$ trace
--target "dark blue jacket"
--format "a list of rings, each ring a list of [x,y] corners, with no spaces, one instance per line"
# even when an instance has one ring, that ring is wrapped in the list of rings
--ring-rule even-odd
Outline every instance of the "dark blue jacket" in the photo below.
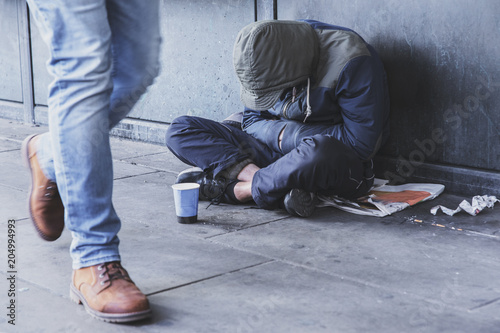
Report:
[[[311,78],[311,86],[309,97],[312,114],[304,121],[307,102],[307,83],[284,94],[272,109],[263,112],[245,109],[242,126],[245,131],[279,152],[287,153],[299,145],[303,138],[317,134],[331,135],[352,149],[363,160],[371,159],[389,135],[389,99],[386,75],[381,61],[376,51],[352,30],[311,20],[303,20],[312,26],[318,35],[319,43],[319,58],[315,76]],[[285,127],[281,150],[278,146],[278,136]]]

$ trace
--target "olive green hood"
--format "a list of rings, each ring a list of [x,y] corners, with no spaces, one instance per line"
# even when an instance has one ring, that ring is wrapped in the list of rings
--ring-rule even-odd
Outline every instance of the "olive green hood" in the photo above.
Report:
[[[268,20],[266,21],[259,21],[248,25],[239,32],[233,49],[233,62],[236,74],[241,84],[241,100],[246,107],[255,110],[268,110],[273,106],[285,90],[305,81],[313,75],[317,64],[319,51],[318,35],[308,23],[295,21],[286,21]]]

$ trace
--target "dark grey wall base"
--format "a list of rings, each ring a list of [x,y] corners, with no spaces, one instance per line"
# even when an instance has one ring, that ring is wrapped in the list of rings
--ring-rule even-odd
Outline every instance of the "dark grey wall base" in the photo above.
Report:
[[[111,135],[129,139],[138,141],[142,141],[161,145],[165,145],[165,136],[169,125],[165,123],[159,123],[141,120],[127,118],[123,120],[111,130]]]
[[[13,102],[0,100],[0,118],[10,119],[18,121],[24,121],[23,113],[24,111],[24,107],[22,103]]]
[[[384,156],[377,156],[374,160],[376,177],[387,179],[396,184],[415,182],[420,183],[424,182],[444,184],[448,193],[453,193],[470,196],[475,195],[500,195],[500,173],[492,171],[475,169],[456,166],[449,166],[427,163],[413,164],[408,160],[402,158],[398,159]]]

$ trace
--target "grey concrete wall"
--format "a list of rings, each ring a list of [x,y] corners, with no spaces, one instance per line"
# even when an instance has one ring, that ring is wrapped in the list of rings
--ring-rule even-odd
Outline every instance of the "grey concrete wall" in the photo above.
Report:
[[[163,1],[161,27],[163,39],[162,52],[162,71],[155,84],[132,112],[131,117],[147,120],[170,122],[176,117],[184,114],[195,115],[221,120],[231,113],[241,110],[238,83],[232,67],[232,54],[233,44],[237,34],[243,26],[254,21],[254,0],[180,1]]]
[[[30,21],[32,22],[30,26],[30,38],[32,54],[32,67],[33,77],[34,99],[35,105],[47,105],[47,101],[48,87],[52,80],[52,78],[48,73],[46,69],[46,63],[49,58],[49,51],[46,45],[43,41],[31,15],[30,16]]]
[[[5,100],[9,101],[22,102],[22,89],[20,60],[19,37],[18,20],[17,11],[18,11],[16,2],[11,0],[0,0],[0,6],[1,10],[0,15],[0,100]]]

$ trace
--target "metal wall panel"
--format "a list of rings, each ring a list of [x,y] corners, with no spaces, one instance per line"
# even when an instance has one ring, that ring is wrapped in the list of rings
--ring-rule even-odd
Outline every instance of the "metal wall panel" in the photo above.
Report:
[[[19,35],[18,20],[18,10],[16,1],[8,0],[0,0],[0,9],[1,7],[0,21],[0,99],[9,101],[22,102],[22,86],[20,60]]]
[[[464,0],[377,1],[365,0],[323,0],[313,1],[291,0],[278,0],[278,19],[310,18],[354,29],[376,48],[382,56],[389,78],[391,94],[391,126],[392,132],[389,144],[384,147],[382,153],[398,158],[405,175],[426,162],[435,162],[441,164],[473,167],[500,171],[500,19],[500,2],[493,0],[472,1]]]
[[[50,56],[48,48],[42,39],[35,23],[31,15],[30,20],[30,29],[31,41],[32,59],[33,77],[34,99],[35,105],[47,105],[48,89],[49,84],[52,82],[53,78],[47,71],[46,64]]]
[[[264,20],[268,20],[275,19],[275,4],[276,6],[275,0],[254,0],[256,1],[257,21]]]
[[[162,49],[162,71],[156,82],[138,104],[130,116],[147,120],[169,122],[179,115],[190,114],[220,120],[234,112],[242,110],[239,94],[239,86],[232,64],[232,49],[237,34],[242,27],[254,21],[254,0],[172,1],[164,0],[161,8],[163,44]]]

